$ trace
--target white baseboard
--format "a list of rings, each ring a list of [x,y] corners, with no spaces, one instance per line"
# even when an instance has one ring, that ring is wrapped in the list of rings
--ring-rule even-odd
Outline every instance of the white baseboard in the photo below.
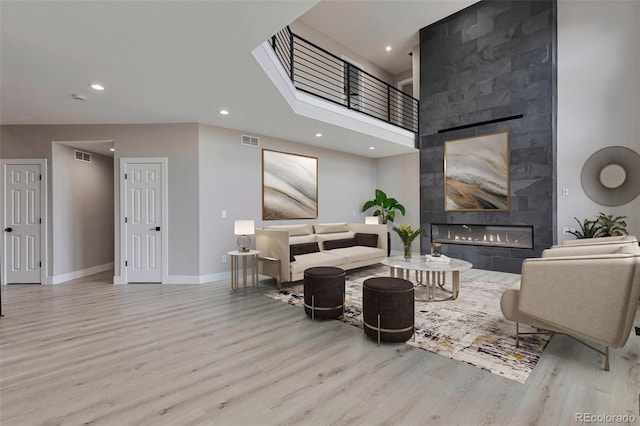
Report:
[[[201,284],[206,283],[212,283],[220,281],[229,280],[230,280],[231,276],[230,272],[222,272],[220,273],[208,274],[200,276],[200,282]]]
[[[223,273],[218,273],[202,275],[169,275],[165,281],[161,284],[170,284],[174,285],[189,284],[198,284],[213,283],[230,279],[230,272],[221,272]],[[122,276],[113,276],[113,285],[122,285],[127,283]]]
[[[230,279],[230,272],[225,272],[221,273],[218,273],[202,275],[169,275],[163,284],[199,284],[210,283],[227,279]]]
[[[113,276],[113,284],[116,285],[124,285],[128,283],[125,281],[123,276]]]
[[[198,284],[200,283],[198,275],[168,275],[166,279],[161,284]]]
[[[113,262],[99,265],[81,270],[75,271],[69,273],[58,275],[51,277],[47,277],[46,284],[58,284],[72,280],[95,274],[101,272],[107,271],[113,269],[114,263]]]

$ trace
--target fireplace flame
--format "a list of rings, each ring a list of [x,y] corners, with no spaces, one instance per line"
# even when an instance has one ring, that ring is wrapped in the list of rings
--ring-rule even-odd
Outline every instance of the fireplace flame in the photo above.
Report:
[[[508,230],[484,229],[474,228],[464,225],[451,225],[451,228],[446,228],[446,234],[442,228],[442,234],[438,237],[436,232],[434,232],[435,241],[441,242],[446,244],[448,240],[452,244],[469,244],[499,247],[524,248],[529,248],[533,247],[531,234],[528,238],[522,233],[528,231],[522,231],[510,229]],[[487,228],[491,228],[491,225],[481,226]]]

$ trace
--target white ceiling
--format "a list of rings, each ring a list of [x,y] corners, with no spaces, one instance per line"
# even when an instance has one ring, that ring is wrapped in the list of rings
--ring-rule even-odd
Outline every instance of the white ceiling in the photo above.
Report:
[[[374,1],[322,1],[313,7],[300,18],[303,22],[359,54],[394,75],[411,69],[411,58],[409,54],[414,46],[419,44],[419,30],[424,27],[448,16],[474,3],[479,0],[394,0]],[[385,46],[391,46],[393,50],[386,52]]]
[[[295,115],[253,58],[251,51],[278,30],[295,20],[316,4],[316,0],[276,1],[10,1],[2,0],[0,7],[0,124],[82,124],[198,122],[374,157],[393,155],[407,151],[389,142]],[[381,45],[405,46],[391,52],[403,60],[420,28],[473,2],[471,1],[361,1],[357,2],[323,1],[303,18],[318,30],[330,34],[339,42],[391,71],[400,66],[378,51]],[[107,88],[103,93],[95,92],[87,86],[91,82],[99,82]],[[217,114],[222,107],[232,112],[227,117]],[[86,101],[73,100],[71,94],[85,95]],[[322,141],[314,136],[317,132],[323,133]],[[374,152],[367,148],[372,145],[379,147]],[[350,25],[341,29],[341,22]]]

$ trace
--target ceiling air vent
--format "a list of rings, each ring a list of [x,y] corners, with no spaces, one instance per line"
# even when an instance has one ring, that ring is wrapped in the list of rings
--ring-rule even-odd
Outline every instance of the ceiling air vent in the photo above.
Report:
[[[248,146],[259,147],[259,138],[254,136],[242,135],[241,138],[241,143]]]
[[[91,155],[90,153],[78,150],[74,150],[74,152],[75,160],[87,162],[91,162]]]

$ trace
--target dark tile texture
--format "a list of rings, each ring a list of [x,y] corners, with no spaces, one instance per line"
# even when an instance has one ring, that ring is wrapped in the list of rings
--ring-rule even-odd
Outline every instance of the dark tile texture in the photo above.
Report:
[[[419,144],[421,151],[421,224],[426,230],[422,238],[423,255],[430,249],[430,223],[497,224],[534,225],[534,248],[529,250],[453,245],[442,246],[445,254],[470,261],[478,268],[519,273],[523,259],[538,256],[556,240],[555,208],[556,204],[556,43],[556,1],[491,1],[485,0],[471,6],[420,31],[421,51],[421,94]],[[510,211],[448,212],[444,210],[444,141],[509,130],[510,136]],[[511,116],[521,114],[523,118],[441,133],[437,131]]]

